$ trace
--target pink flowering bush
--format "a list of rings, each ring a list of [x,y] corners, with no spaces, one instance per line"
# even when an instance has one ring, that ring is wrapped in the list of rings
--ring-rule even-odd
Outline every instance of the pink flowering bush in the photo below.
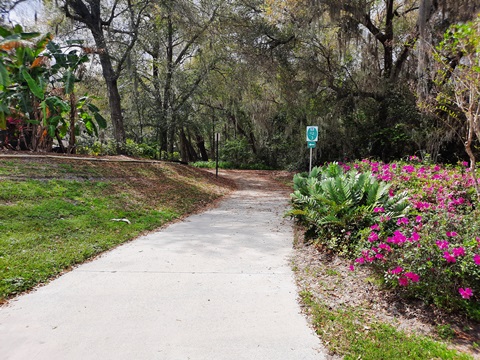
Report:
[[[480,227],[479,223],[480,211],[477,207],[472,177],[464,166],[456,167],[448,167],[424,164],[415,159],[409,163],[385,164],[373,161],[365,160],[351,165],[357,170],[372,172],[377,179],[391,184],[391,196],[400,191],[407,191],[411,206],[408,214],[404,217],[397,219],[384,218],[369,227],[358,230],[362,239],[358,242],[356,264],[368,264],[381,273],[387,285],[397,288],[410,295],[451,310],[463,309],[473,318],[480,319]]]
[[[456,167],[422,163],[415,156],[408,161],[388,164],[367,160],[349,164],[331,164],[322,168],[315,168],[310,176],[298,175],[294,178],[295,191],[292,195],[293,210],[289,214],[306,225],[310,235],[314,237],[318,243],[340,254],[354,258],[349,270],[354,271],[356,266],[370,266],[381,275],[386,286],[396,289],[402,293],[453,311],[460,310],[480,321],[480,209],[478,205],[471,175],[464,163]]]

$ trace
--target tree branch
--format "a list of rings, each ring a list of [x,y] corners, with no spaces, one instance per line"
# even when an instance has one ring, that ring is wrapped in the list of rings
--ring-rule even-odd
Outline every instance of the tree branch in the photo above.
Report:
[[[137,14],[136,20],[132,8],[131,0],[128,0],[128,7],[130,10],[130,19],[132,28],[133,28],[131,36],[131,40],[117,64],[115,72],[117,79],[121,71],[122,67],[134,46],[138,37],[138,29],[141,19],[142,14],[143,12],[149,4],[149,1],[144,1],[143,5]]]
[[[177,57],[177,58],[174,63],[174,66],[177,66],[182,60],[182,59],[185,55],[189,49],[200,36],[207,30],[210,25],[215,19],[217,11],[220,5],[218,5],[213,12],[212,15],[208,21],[202,28],[199,32],[198,32],[190,39],[182,50]]]
[[[102,21],[102,26],[110,26],[111,23],[115,17],[115,11],[118,4],[119,0],[115,0],[114,4],[113,4],[110,16],[108,20],[104,21]]]
[[[413,48],[417,41],[419,36],[419,32],[417,30],[415,33],[409,36],[409,38],[405,44],[402,51],[398,57],[394,65],[393,70],[391,74],[391,78],[392,80],[397,79],[399,75],[403,65],[408,58],[411,49]]]

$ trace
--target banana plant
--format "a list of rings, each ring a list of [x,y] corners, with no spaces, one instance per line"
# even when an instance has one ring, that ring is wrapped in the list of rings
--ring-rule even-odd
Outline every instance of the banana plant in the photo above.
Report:
[[[22,27],[18,25],[11,29],[0,27],[0,130],[7,130],[11,136],[18,136],[21,147],[33,150],[48,150],[51,146],[55,137],[63,149],[62,139],[69,134],[69,142],[68,151],[73,152],[75,148],[75,136],[79,131],[81,123],[89,134],[98,134],[97,127],[106,128],[106,120],[101,116],[98,108],[93,105],[92,100],[88,95],[82,97],[77,101],[75,94],[75,83],[81,80],[76,75],[84,62],[88,61],[88,56],[81,53],[81,41],[75,40],[69,42],[67,49],[61,47],[53,41],[53,36],[49,33],[42,36],[38,33],[24,33]]]

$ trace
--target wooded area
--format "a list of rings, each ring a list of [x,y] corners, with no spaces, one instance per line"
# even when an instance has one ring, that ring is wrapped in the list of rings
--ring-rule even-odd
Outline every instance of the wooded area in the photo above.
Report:
[[[0,84],[1,95],[0,140],[5,148],[49,151],[57,146],[61,152],[125,153],[163,159],[206,160],[214,157],[214,134],[221,133],[222,158],[239,163],[259,163],[274,167],[304,169],[308,162],[304,128],[308,125],[319,126],[319,141],[315,151],[318,162],[373,157],[386,161],[412,155],[444,162],[456,162],[461,159],[475,160],[477,135],[480,26],[477,19],[480,1],[455,0],[230,0],[179,1],[159,0],[70,0],[42,1],[41,12],[25,11],[20,15],[19,6],[30,1],[1,0],[0,7],[2,18]],[[23,27],[14,28],[20,16]],[[460,79],[466,87],[459,89]]]

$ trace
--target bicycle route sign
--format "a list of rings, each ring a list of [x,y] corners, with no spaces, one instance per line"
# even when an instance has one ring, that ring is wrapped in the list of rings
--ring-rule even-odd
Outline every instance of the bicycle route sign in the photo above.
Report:
[[[307,126],[306,131],[306,141],[309,142],[317,142],[318,140],[318,126]]]

